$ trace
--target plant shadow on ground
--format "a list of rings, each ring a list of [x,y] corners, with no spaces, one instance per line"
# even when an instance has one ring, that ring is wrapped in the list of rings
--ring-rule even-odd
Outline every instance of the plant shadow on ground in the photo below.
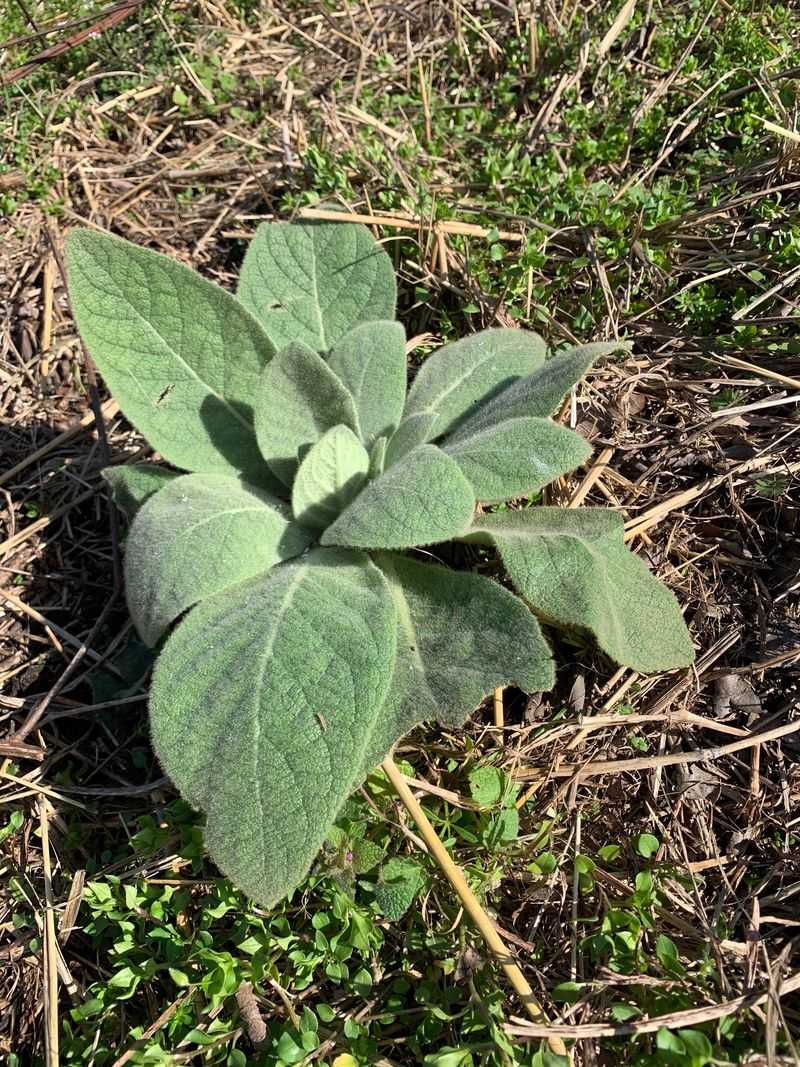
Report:
[[[675,506],[634,542],[684,603],[702,657],[697,676],[652,680],[613,674],[582,642],[561,638],[561,691],[544,702],[510,693],[502,734],[485,707],[462,733],[417,732],[397,758],[438,791],[423,796],[436,827],[501,927],[550,1014],[569,1024],[635,1025],[645,1015],[717,1004],[796,970],[798,748],[795,735],[718,759],[659,768],[656,758],[704,749],[792,720],[797,702],[797,320],[789,277],[799,264],[797,157],[791,141],[765,130],[763,119],[791,129],[796,96],[792,57],[800,31],[792,8],[734,1],[722,7],[679,3],[638,10],[603,59],[597,49],[622,5],[604,2],[589,13],[529,11],[527,5],[352,6],[347,19],[318,5],[229,4],[213,26],[207,5],[184,4],[159,19],[155,9],[5,92],[3,173],[22,183],[3,195],[1,395],[5,470],[87,412],[84,366],[59,282],[47,283],[43,210],[58,232],[86,220],[183,259],[228,287],[258,219],[332,201],[366,212],[403,212],[415,222],[380,230],[403,279],[401,313],[417,362],[441,340],[497,323],[542,329],[550,341],[627,335],[636,354],[592,373],[565,414],[607,459],[585,502],[622,509],[631,520],[670,500]],[[91,643],[124,677],[83,660],[29,741],[45,749],[44,761],[3,762],[0,1048],[20,1065],[43,1063],[41,933],[45,908],[38,789],[48,789],[55,898],[64,962],[59,1008],[62,1063],[112,1064],[129,1051],[131,1063],[285,1064],[349,1054],[357,1063],[534,1064],[539,1042],[512,1039],[505,1027],[518,1010],[379,777],[355,798],[316,872],[288,904],[262,915],[203,861],[199,821],[160,779],[147,739],[142,668],[120,598]],[[1,586],[81,642],[114,594],[114,545],[92,429],[3,485],[7,533],[31,531],[2,555]],[[776,1027],[779,1063],[791,1061],[776,999],[758,1008],[654,1034],[581,1038],[578,1064],[764,1063]],[[5,605],[1,619],[3,727],[12,734],[72,656],[58,632]],[[380,872],[394,858],[419,863],[423,877],[409,910],[388,920],[377,903]],[[615,758],[645,760],[643,769],[576,780],[563,766]],[[107,419],[114,460],[147,458],[140,441],[117,416]],[[251,981],[268,1044],[255,1051],[237,991]],[[514,825],[511,776],[523,770],[542,774],[512,785],[531,794]],[[780,1000],[786,1029],[797,1034],[797,992]],[[436,230],[437,221],[482,225],[484,237]],[[54,318],[50,350],[40,344],[48,313]],[[46,527],[35,525],[52,507],[66,509]],[[565,503],[578,486],[571,481],[551,503]],[[27,31],[2,22],[4,38]]]

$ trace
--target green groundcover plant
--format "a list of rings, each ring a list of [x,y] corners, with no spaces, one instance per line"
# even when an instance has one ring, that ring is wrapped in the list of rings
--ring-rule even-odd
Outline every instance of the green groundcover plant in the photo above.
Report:
[[[554,686],[553,658],[538,621],[591,633],[611,659],[645,673],[690,664],[693,648],[675,598],[624,545],[621,518],[608,510],[531,506],[490,511],[490,505],[529,496],[587,460],[588,443],[549,418],[592,362],[620,345],[584,344],[550,356],[538,335],[518,329],[488,329],[444,346],[426,359],[407,390],[405,334],[395,316],[396,288],[391,260],[365,227],[347,224],[263,224],[248,249],[235,297],[171,259],[99,232],[76,230],[68,238],[69,289],[80,334],[123,412],[167,463],[187,473],[151,465],[113,467],[106,472],[118,502],[131,518],[124,573],[130,612],[143,641],[160,649],[149,702],[153,745],[164,768],[187,800],[206,814],[205,845],[218,866],[254,899],[270,907],[302,881],[345,801],[402,736],[423,720],[457,727],[494,687],[511,683],[530,693]],[[519,596],[489,578],[433,563],[434,553],[412,551],[451,540],[495,547]]]

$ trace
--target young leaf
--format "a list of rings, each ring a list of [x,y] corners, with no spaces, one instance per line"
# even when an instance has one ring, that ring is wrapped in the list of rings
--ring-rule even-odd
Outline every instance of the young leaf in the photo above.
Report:
[[[500,685],[514,684],[527,692],[552,689],[555,679],[551,655],[538,623],[527,607],[513,593],[486,577],[419,562],[393,553],[378,553],[374,559],[387,578],[396,605],[398,621],[397,661],[391,688],[369,744],[364,771],[367,775],[385,756],[395,742],[420,722],[435,720],[446,726],[459,726],[493,689]]]
[[[518,591],[543,615],[559,624],[591,630],[601,648],[613,659],[640,672],[666,670],[689,665],[694,659],[693,647],[677,601],[671,591],[652,575],[645,564],[624,546],[622,520],[616,513],[599,509],[571,509],[552,507],[536,507],[523,510],[481,516],[474,529],[493,540]]]
[[[382,575],[363,553],[318,549],[197,606],[170,637],[156,667],[149,709],[155,749],[163,766],[187,800],[207,813],[205,841],[213,861],[251,897],[270,908],[304,878],[333,821],[358,779],[369,734],[384,698],[395,659],[396,615]]]
[[[387,862],[380,871],[380,878],[375,891],[377,904],[384,917],[392,921],[397,921],[403,916],[425,884],[426,880],[424,869],[416,861],[403,857],[395,857]]]
[[[405,417],[424,412],[437,412],[437,417],[428,433],[430,441],[449,431],[461,421],[468,418],[483,404],[521,376],[530,374],[544,363],[547,347],[536,333],[515,329],[495,328],[485,330],[444,346],[427,358],[421,367],[411,387],[405,410]]]
[[[369,483],[322,536],[321,544],[363,548],[403,548],[425,545],[450,539],[468,529],[474,510],[474,492],[455,462],[433,445],[423,445],[416,449],[380,477]]]
[[[278,350],[297,340],[319,352],[327,352],[360,322],[395,318],[396,284],[391,260],[366,227],[355,223],[310,222],[268,223],[260,226],[250,244],[243,263],[237,295],[246,308],[254,314]]]
[[[292,508],[296,520],[305,526],[315,529],[323,529],[334,520],[361,489],[369,472],[370,458],[365,448],[349,427],[339,425],[330,429],[308,450],[300,465],[292,488]]]
[[[444,443],[443,450],[455,460],[473,488],[477,500],[488,503],[500,502],[535,491],[583,463],[591,451],[586,441],[576,433],[544,418],[517,418],[506,420],[452,444]]]
[[[586,344],[568,349],[553,357],[527,377],[515,381],[478,410],[475,414],[458,425],[447,443],[452,444],[505,420],[521,417],[546,417],[552,415],[559,407],[564,397],[598,358],[631,347],[623,342]]]
[[[376,321],[360,324],[343,337],[333,349],[327,360],[329,366],[337,375],[353,397],[363,440],[368,447],[380,436],[389,436],[399,424],[405,402],[406,377],[405,332],[400,322]]]
[[[265,492],[223,475],[193,474],[176,478],[148,500],[139,511],[131,527],[126,546],[125,575],[128,606],[137,631],[148,645],[155,645],[169,624],[191,605],[265,571],[282,560],[301,554],[312,540],[313,533],[289,521],[286,506]]]
[[[382,436],[374,441],[369,453],[370,462],[369,473],[369,478],[376,478],[382,474],[385,468],[385,463],[387,444],[387,438]]]
[[[422,412],[403,419],[398,428],[388,441],[386,450],[385,463],[386,468],[392,466],[415,448],[429,440],[431,436],[431,430],[437,418],[437,412]]]
[[[111,488],[113,501],[131,522],[140,507],[155,493],[171,481],[181,476],[180,472],[173,471],[151,464],[132,464],[105,468],[101,473]]]
[[[79,229],[72,232],[66,241],[70,296],[78,329],[92,357],[125,415],[167,461],[189,471],[244,472],[249,480],[257,480],[264,465],[255,446],[251,404],[261,372],[274,353],[274,347],[253,318],[234,297],[173,259],[105,234]]]
[[[300,449],[317,442],[328,429],[341,424],[358,433],[359,428],[352,396],[320,355],[298,341],[281,350],[264,370],[256,393],[255,422],[258,445],[271,470],[285,485],[290,486],[297,470]]]

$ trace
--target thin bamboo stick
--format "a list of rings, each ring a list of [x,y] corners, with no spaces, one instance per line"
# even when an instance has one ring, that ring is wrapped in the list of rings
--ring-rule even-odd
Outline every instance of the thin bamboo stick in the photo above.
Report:
[[[458,895],[464,908],[477,927],[487,945],[500,963],[510,983],[516,992],[530,1017],[537,1025],[543,1026],[548,1023],[543,1009],[526,979],[515,962],[492,922],[468,885],[460,869],[453,861],[408,785],[405,777],[397,767],[392,757],[388,756],[383,762],[382,767],[398,795],[414,820],[426,844]],[[547,1039],[552,1051],[561,1056],[570,1057],[562,1038],[554,1036]]]

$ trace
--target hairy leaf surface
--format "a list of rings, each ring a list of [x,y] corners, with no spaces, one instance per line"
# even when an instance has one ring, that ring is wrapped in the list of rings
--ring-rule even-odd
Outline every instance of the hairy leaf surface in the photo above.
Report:
[[[430,439],[432,427],[437,418],[437,412],[423,412],[405,418],[389,440],[386,448],[385,467],[392,466],[412,450]]]
[[[192,474],[176,478],[148,500],[138,512],[131,527],[126,545],[125,574],[128,607],[141,638],[151,646],[156,644],[169,624],[191,605],[265,571],[282,560],[301,554],[312,540],[313,533],[291,522],[287,507],[271,495],[226,475]]]
[[[518,591],[543,615],[563,625],[590,630],[601,648],[618,663],[642,672],[666,670],[690,664],[694,657],[693,647],[676,598],[623,543],[623,520],[615,513],[607,510],[536,507],[522,510],[481,516],[474,529],[484,535],[488,534],[496,544],[508,572]]]
[[[440,348],[424,361],[411,387],[405,410],[406,417],[424,412],[437,412],[437,417],[429,432],[430,441],[451,430],[460,421],[469,417],[483,404],[521,376],[530,374],[544,363],[547,347],[536,333],[514,329],[494,328],[482,331]]]
[[[430,544],[449,539],[465,531],[471,522],[475,500],[473,490],[454,460],[433,445],[422,445],[378,478],[370,482],[321,537],[322,544],[366,548],[404,548]]]
[[[296,520],[307,527],[322,530],[336,518],[363,486],[369,470],[370,457],[363,445],[348,427],[340,425],[332,428],[307,452],[299,467],[292,489],[292,508]]]
[[[244,474],[256,481],[265,468],[256,448],[253,427],[252,403],[261,372],[275,352],[270,340],[247,310],[231,295],[174,260],[115,237],[87,230],[74,230],[67,239],[67,259],[72,306],[81,337],[125,415],[167,461],[186,470]]]
[[[151,464],[132,464],[105,468],[101,473],[111,488],[113,501],[130,522],[148,498],[182,474]]]
[[[377,321],[360,324],[346,334],[334,348],[327,360],[329,366],[337,375],[353,397],[364,444],[368,447],[380,436],[389,436],[399,424],[405,403],[406,379],[405,331],[400,323],[391,321]]]
[[[363,553],[318,549],[197,606],[170,637],[155,669],[150,708],[154,745],[164,769],[191,803],[208,813],[205,840],[212,859],[250,896],[268,908],[289,892],[304,878],[331,824],[358,780],[370,731],[383,702],[393,668],[396,634],[395,609],[382,575]]]
[[[588,443],[576,433],[544,418],[518,418],[504,421],[452,444],[445,443],[443,450],[455,460],[472,486],[478,501],[493,503],[507,500],[539,489],[556,478],[580,466],[591,452]]]
[[[278,349],[297,341],[319,352],[329,351],[359,322],[395,318],[396,284],[391,260],[366,227],[357,224],[306,222],[264,224],[258,228],[244,259],[237,294],[243,305],[254,314]]]
[[[368,774],[385,756],[395,742],[420,722],[435,720],[446,726],[458,727],[495,687],[513,683],[528,692],[550,689],[554,683],[554,665],[536,618],[516,596],[487,577],[420,562],[394,553],[378,553],[375,561],[387,577],[396,606],[398,622],[397,660],[391,687],[365,757],[364,774]]]
[[[547,417],[555,412],[570,389],[577,383],[596,360],[629,347],[625,342],[587,344],[574,347],[556,355],[531,374],[511,384],[455,429],[447,443],[456,442],[507,419],[530,416]]]
[[[256,395],[255,423],[258,445],[271,470],[287,487],[291,485],[298,467],[301,450],[317,442],[328,429],[341,424],[358,433],[359,427],[353,399],[338,377],[320,356],[302,343],[293,343],[280,351],[264,371]]]

